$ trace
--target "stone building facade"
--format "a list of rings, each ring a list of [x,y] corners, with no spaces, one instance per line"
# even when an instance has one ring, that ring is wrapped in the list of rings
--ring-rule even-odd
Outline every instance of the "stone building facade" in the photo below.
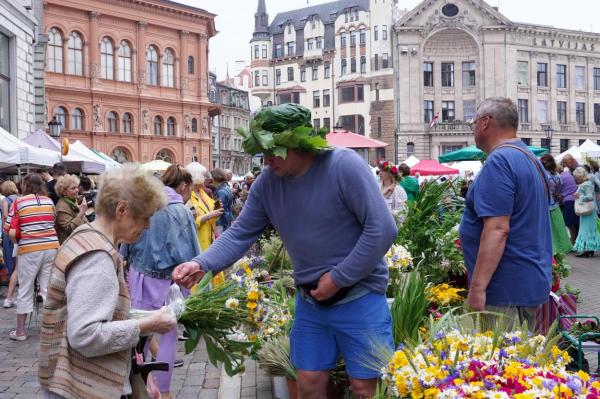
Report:
[[[248,129],[251,117],[250,106],[248,92],[232,85],[230,80],[227,81],[217,82],[211,89],[210,98],[221,106],[221,114],[214,118],[214,123],[212,140],[213,146],[213,154],[212,167],[218,167],[231,170],[236,175],[242,176],[251,170],[251,156],[244,152],[242,146],[242,137],[235,130],[241,128]]]
[[[22,139],[37,129],[44,128],[44,73],[43,69],[44,57],[45,36],[41,24],[42,0],[0,0],[0,127]]]
[[[477,104],[486,97],[503,96],[513,99],[518,106],[520,118],[519,136],[531,145],[549,147],[554,155],[586,139],[598,140],[600,125],[600,34],[589,33],[510,21],[495,8],[480,0],[426,0],[398,20],[394,27],[396,43],[395,62],[397,66],[396,79],[398,154],[400,161],[414,154],[419,158],[436,159],[439,155],[474,143],[473,135],[466,122],[475,117]],[[437,114],[436,124],[431,128],[431,121]],[[550,132],[552,139],[550,143],[547,138]]]
[[[397,0],[342,0],[280,13],[270,23],[264,0],[259,0],[255,20],[255,30],[250,43],[253,86],[251,93],[259,97],[264,105],[292,102],[301,104],[312,111],[313,126],[333,128],[336,124],[347,130],[387,142],[388,146],[370,159],[393,157],[394,145],[394,113],[392,25],[396,12]]]
[[[118,161],[134,161],[145,162],[158,159],[185,164],[194,159],[206,165],[211,165],[210,117],[219,113],[219,106],[210,102],[208,96],[208,59],[209,39],[216,34],[213,14],[201,9],[163,0],[46,0],[44,16],[48,43],[46,55],[46,92],[49,117],[56,116],[63,126],[63,135],[72,140],[80,140],[88,146],[106,153]]]

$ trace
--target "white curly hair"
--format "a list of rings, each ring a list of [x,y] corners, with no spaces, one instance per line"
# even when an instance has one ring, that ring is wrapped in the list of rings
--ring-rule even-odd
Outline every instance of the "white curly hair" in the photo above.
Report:
[[[200,185],[204,183],[205,179],[204,175],[207,170],[207,168],[201,164],[197,162],[192,162],[187,165],[186,165],[185,169],[191,174],[193,181],[194,185]]]

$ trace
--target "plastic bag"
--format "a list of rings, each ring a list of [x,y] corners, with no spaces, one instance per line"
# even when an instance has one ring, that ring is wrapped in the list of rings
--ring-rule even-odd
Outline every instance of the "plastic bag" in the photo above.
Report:
[[[180,319],[185,309],[185,298],[178,285],[172,284],[170,287],[165,300],[165,307],[168,308],[176,320]],[[141,319],[151,315],[161,310],[163,308],[156,310],[145,310],[131,308],[129,312],[129,319]]]

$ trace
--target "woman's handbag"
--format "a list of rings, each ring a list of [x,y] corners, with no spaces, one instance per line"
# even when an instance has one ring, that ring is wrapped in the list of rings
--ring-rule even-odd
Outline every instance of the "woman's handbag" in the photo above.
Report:
[[[12,213],[12,216],[9,227],[8,232],[10,232],[10,230],[14,230],[15,238],[16,243],[20,240],[21,236],[21,228],[20,217],[18,211],[17,205],[19,200],[15,200],[12,205],[12,207],[10,214]]]
[[[592,214],[594,210],[594,202],[592,201],[581,202],[577,199],[574,204],[574,210],[577,216],[587,216]]]

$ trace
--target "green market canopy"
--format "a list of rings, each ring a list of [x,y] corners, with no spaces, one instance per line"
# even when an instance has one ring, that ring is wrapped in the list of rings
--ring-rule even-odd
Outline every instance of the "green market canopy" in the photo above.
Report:
[[[441,155],[438,159],[442,163],[462,161],[473,160],[486,160],[487,154],[478,148],[474,145],[470,145],[470,146],[462,148],[458,150]],[[548,153],[548,149],[539,147],[531,146],[527,146],[536,156],[540,156],[544,155]]]

